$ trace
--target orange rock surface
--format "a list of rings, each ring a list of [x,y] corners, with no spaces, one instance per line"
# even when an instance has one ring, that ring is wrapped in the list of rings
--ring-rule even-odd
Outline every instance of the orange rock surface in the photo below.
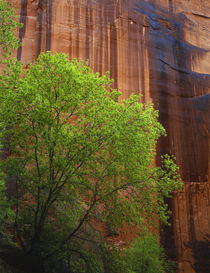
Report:
[[[48,50],[67,53],[71,58],[88,59],[91,67],[102,74],[109,69],[111,77],[115,79],[115,86],[123,92],[123,96],[128,97],[132,92],[143,94],[142,100],[146,102],[151,101],[160,112],[160,120],[166,129],[168,136],[159,141],[159,154],[166,153],[175,154],[181,173],[184,184],[183,190],[174,194],[173,200],[168,201],[172,210],[171,227],[164,227],[161,232],[162,242],[166,247],[169,256],[178,259],[178,273],[209,272],[210,265],[207,260],[210,256],[208,245],[210,237],[210,198],[209,175],[209,140],[208,135],[209,123],[208,118],[210,106],[209,102],[210,76],[210,7],[210,0],[88,0],[11,0],[24,26],[19,32],[19,38],[23,46],[17,50],[17,57],[25,63],[31,62],[40,52]]]

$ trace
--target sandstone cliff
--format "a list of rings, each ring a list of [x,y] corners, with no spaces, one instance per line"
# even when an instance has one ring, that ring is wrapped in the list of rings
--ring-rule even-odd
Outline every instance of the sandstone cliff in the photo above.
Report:
[[[91,67],[96,71],[103,73],[108,69],[115,80],[115,86],[123,92],[123,96],[127,97],[131,92],[143,94],[142,101],[152,101],[160,112],[160,120],[167,130],[168,136],[159,141],[159,153],[168,153],[175,154],[184,183],[183,191],[175,193],[173,200],[168,203],[173,211],[171,219],[172,226],[165,228],[161,231],[162,241],[168,250],[168,255],[177,259],[179,263],[178,272],[208,272],[208,263],[209,251],[208,244],[210,233],[210,202],[209,169],[208,161],[209,157],[208,118],[209,111],[210,67],[210,5],[209,0],[94,0],[10,0],[14,5],[24,26],[19,32],[19,38],[23,45],[17,52],[17,57],[26,63],[32,61],[42,51],[48,50],[67,53],[71,58],[88,59]]]

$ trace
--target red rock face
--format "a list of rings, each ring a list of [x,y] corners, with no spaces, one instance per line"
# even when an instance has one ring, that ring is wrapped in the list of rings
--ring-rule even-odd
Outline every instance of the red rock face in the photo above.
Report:
[[[14,5],[24,26],[19,33],[19,38],[23,45],[17,52],[17,57],[26,63],[31,61],[38,56],[40,52],[48,50],[67,53],[71,58],[88,59],[91,67],[96,71],[103,73],[108,69],[115,80],[115,86],[123,92],[123,96],[126,97],[133,92],[143,94],[142,101],[152,101],[160,112],[160,121],[165,126],[168,136],[159,141],[159,154],[166,153],[175,154],[184,183],[183,191],[174,194],[174,199],[168,202],[173,212],[171,219],[172,227],[163,228],[161,233],[163,243],[167,247],[168,255],[177,259],[179,263],[178,272],[207,272],[210,267],[208,263],[209,252],[208,245],[210,233],[209,167],[208,163],[209,149],[208,127],[210,77],[210,30],[210,5],[209,0],[82,0],[10,0]]]

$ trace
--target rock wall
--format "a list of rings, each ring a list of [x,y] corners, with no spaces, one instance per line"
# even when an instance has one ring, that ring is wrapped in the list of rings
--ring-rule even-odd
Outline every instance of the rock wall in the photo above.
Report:
[[[209,128],[208,117],[209,112],[210,66],[210,5],[209,0],[87,0],[10,0],[14,5],[24,26],[19,32],[19,38],[23,46],[17,50],[17,58],[26,63],[30,62],[38,56],[40,52],[48,50],[67,53],[71,58],[88,59],[91,67],[96,71],[103,73],[108,69],[115,80],[115,86],[123,92],[123,96],[126,97],[133,92],[142,94],[142,101],[152,101],[160,112],[160,120],[167,130],[168,136],[159,140],[159,154],[166,153],[175,154],[184,183],[183,190],[174,194],[174,198],[168,202],[172,210],[171,227],[163,227],[161,231],[162,243],[166,246],[169,256],[178,259],[178,271],[187,273],[196,272],[209,272],[208,258],[210,255],[208,245],[210,233],[210,198],[209,175],[209,143],[208,132]]]

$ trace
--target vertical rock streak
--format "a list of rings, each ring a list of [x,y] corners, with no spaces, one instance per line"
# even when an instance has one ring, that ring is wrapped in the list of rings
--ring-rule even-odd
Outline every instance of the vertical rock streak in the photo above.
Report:
[[[51,39],[52,23],[52,0],[45,0],[46,10],[46,51],[50,51],[51,49]]]
[[[43,15],[43,11],[44,5],[43,0],[39,0],[38,7],[38,32],[37,34],[38,36],[37,41],[38,39],[37,45],[36,56],[37,58],[41,51],[42,37],[42,29]]]
[[[25,36],[26,28],[27,11],[28,1],[26,0],[21,0],[21,8],[20,19],[20,23],[24,25],[22,26],[24,27],[20,28],[19,33],[19,42],[21,45],[18,49],[17,52],[17,59],[20,60],[21,60],[22,50],[22,46],[23,37]]]

